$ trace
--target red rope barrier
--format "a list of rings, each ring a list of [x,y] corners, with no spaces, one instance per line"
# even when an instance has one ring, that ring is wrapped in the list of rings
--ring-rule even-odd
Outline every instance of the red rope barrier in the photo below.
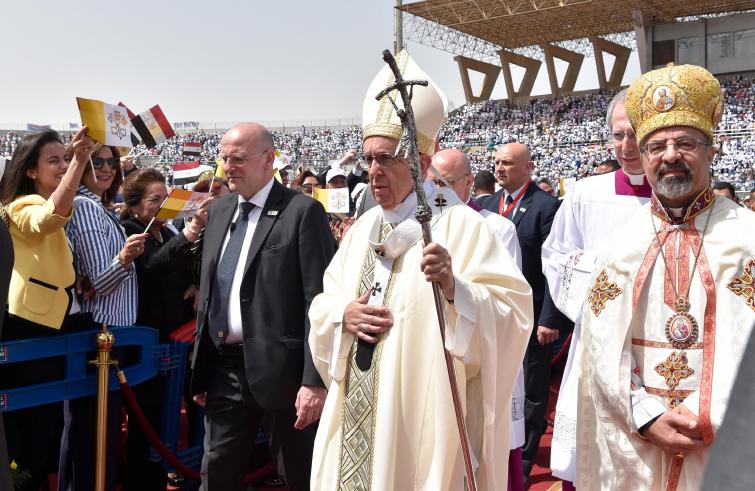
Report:
[[[135,396],[122,371],[118,370],[117,373],[121,387],[123,396],[130,408],[140,427],[152,445],[161,457],[181,475],[193,481],[201,481],[200,473],[186,466],[161,440],[151,425],[142,411]],[[262,479],[272,473],[274,469],[273,465],[271,462],[244,477],[244,485],[249,485]]]

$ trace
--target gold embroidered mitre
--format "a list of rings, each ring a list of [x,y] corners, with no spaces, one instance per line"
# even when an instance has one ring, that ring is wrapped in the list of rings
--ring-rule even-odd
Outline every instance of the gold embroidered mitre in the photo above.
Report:
[[[402,50],[395,58],[404,80],[425,80],[429,82],[427,87],[417,85],[413,86],[412,106],[416,123],[418,144],[420,153],[430,156],[434,154],[436,141],[440,127],[446,117],[447,99],[443,93],[409,55],[406,50]],[[379,101],[374,98],[381,91],[395,82],[394,74],[386,64],[373,79],[366,93],[363,105],[363,139],[373,136],[383,136],[399,141],[403,132],[400,120],[388,97],[384,97]],[[402,101],[397,89],[388,94],[401,109]]]
[[[715,128],[721,118],[723,107],[723,97],[718,80],[706,69],[693,65],[670,66],[655,70],[644,74],[632,83],[627,93],[625,106],[628,117],[635,130],[637,138],[641,145],[649,134],[661,128],[680,126],[692,127],[700,130],[713,140]]]

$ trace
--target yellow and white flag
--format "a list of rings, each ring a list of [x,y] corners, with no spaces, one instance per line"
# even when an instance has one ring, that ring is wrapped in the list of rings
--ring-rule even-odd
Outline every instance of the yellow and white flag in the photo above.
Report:
[[[105,145],[132,148],[131,135],[130,129],[131,125],[126,107],[109,104],[100,101],[76,97],[83,125],[88,126],[88,135],[98,142]]]
[[[164,220],[171,220],[177,218],[184,218],[192,216],[211,195],[210,193],[204,193],[194,192],[182,189],[173,189],[166,200],[161,206],[156,216],[157,219]]]
[[[328,189],[313,188],[313,198],[322,203],[327,213],[349,213],[349,192],[348,188]]]
[[[215,174],[214,174],[216,178],[226,180],[226,175],[223,166],[223,161],[221,158],[217,158],[216,161],[216,167]]]
[[[291,155],[285,151],[275,150],[275,159],[273,165],[274,169],[279,170],[291,165],[292,159]]]

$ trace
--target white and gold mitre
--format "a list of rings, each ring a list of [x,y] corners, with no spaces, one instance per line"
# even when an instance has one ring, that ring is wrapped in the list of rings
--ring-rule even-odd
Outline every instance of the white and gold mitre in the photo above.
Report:
[[[419,152],[431,157],[434,153],[439,130],[446,117],[447,100],[445,95],[411,57],[406,50],[402,50],[395,58],[404,80],[426,80],[430,83],[426,87],[417,85],[413,86],[412,106],[416,123]],[[403,131],[400,120],[387,96],[378,101],[374,98],[378,93],[394,83],[395,79],[391,70],[386,63],[373,80],[366,93],[363,105],[363,139],[373,136],[383,136],[397,140],[401,138]],[[403,103],[397,89],[388,93],[400,109]]]

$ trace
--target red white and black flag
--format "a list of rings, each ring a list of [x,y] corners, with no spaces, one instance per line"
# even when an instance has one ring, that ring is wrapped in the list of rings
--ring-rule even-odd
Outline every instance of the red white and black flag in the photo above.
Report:
[[[131,122],[143,142],[148,149],[152,148],[175,135],[174,131],[158,104],[150,109],[134,117]]]
[[[201,142],[185,142],[183,145],[183,155],[201,155],[202,146]]]

